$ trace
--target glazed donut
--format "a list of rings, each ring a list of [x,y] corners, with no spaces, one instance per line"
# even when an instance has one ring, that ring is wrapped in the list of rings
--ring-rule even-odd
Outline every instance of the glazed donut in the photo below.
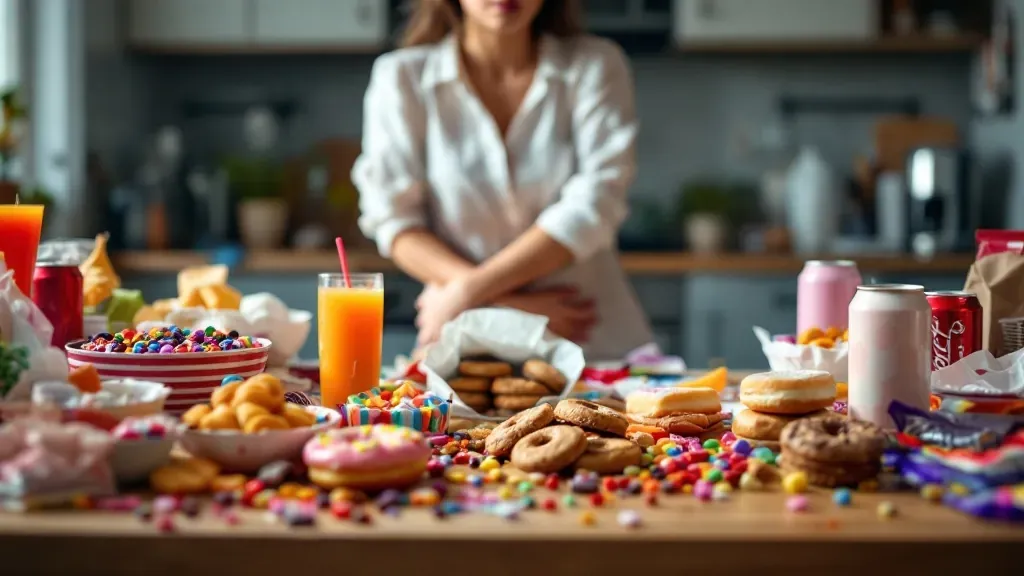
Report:
[[[415,484],[424,473],[431,451],[420,432],[403,426],[385,425],[368,425],[327,430],[312,438],[303,448],[303,461],[309,468],[310,481],[328,490],[339,487],[364,490],[380,490],[388,488],[399,488]]]
[[[543,428],[552,422],[555,417],[553,409],[549,404],[543,404],[518,413],[504,421],[487,434],[485,440],[485,447],[489,455],[497,457],[503,457],[508,455],[519,441],[528,435]]]
[[[528,435],[515,444],[511,454],[511,463],[524,472],[555,473],[567,467],[583,455],[587,448],[588,441],[582,429],[574,426],[559,425],[543,428]]]
[[[782,452],[780,465],[784,471],[800,471],[806,474],[811,484],[829,487],[855,484],[877,475],[880,469],[880,460],[886,444],[886,437],[883,430],[870,422],[851,420],[835,413],[820,417],[799,419],[785,426],[780,436]]]
[[[743,379],[740,385],[740,402],[755,411],[773,414],[805,414],[829,407],[833,404],[836,393],[836,386],[832,376],[826,371],[798,370],[796,371],[776,371],[754,374]]]
[[[824,410],[818,411],[805,415],[782,415],[763,413],[747,409],[734,414],[732,425],[732,430],[735,435],[749,440],[777,442],[784,427],[795,419],[813,417],[829,414]]]
[[[626,412],[639,417],[654,418],[676,414],[713,414],[721,412],[721,405],[718,393],[714,389],[700,387],[694,388],[661,387],[659,388],[641,388],[629,394],[626,398]]]
[[[589,401],[574,399],[566,399],[560,401],[554,408],[555,417],[565,422],[588,429],[611,434],[620,437],[624,437],[629,423],[623,415],[611,409]]]

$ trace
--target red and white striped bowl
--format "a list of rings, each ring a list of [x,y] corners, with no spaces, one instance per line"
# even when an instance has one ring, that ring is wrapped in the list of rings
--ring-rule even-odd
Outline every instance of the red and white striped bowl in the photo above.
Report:
[[[213,390],[219,387],[223,378],[234,373],[246,379],[264,371],[272,344],[270,340],[259,338],[262,347],[227,351],[172,354],[141,354],[94,352],[80,349],[86,340],[69,343],[65,348],[71,370],[89,362],[95,366],[103,380],[131,378],[161,383],[172,389],[172,393],[165,402],[164,411],[178,416],[195,404],[207,402]]]

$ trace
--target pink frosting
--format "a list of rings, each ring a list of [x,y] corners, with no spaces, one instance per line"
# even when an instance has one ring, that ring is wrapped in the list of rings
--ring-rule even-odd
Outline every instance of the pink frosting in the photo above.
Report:
[[[313,438],[304,446],[303,459],[308,466],[339,471],[379,470],[383,468],[398,467],[418,461],[426,462],[430,457],[431,451],[422,434],[405,426],[383,425],[368,425],[326,430]]]

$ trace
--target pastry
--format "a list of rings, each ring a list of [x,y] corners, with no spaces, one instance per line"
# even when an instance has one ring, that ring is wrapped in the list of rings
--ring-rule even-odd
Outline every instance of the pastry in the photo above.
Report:
[[[209,414],[212,410],[210,405],[204,404],[197,404],[188,409],[181,417],[183,423],[192,428],[198,428],[202,418]]]
[[[231,400],[231,406],[235,408],[244,403],[248,402],[256,404],[265,408],[270,412],[278,412],[282,407],[284,403],[284,396],[283,392],[279,393],[271,388],[271,387],[260,382],[253,382],[246,380],[236,391]]]
[[[511,453],[511,463],[524,472],[555,473],[572,464],[586,451],[588,442],[583,431],[575,426],[558,425],[543,428],[526,436],[516,443]]]
[[[872,423],[848,419],[840,415],[830,414],[822,417],[800,419],[786,425],[780,435],[781,453],[781,466],[786,472],[801,471],[807,474],[809,483],[829,487],[855,484],[877,475],[880,470],[880,460],[886,444],[886,437],[882,429]]]
[[[240,430],[241,428],[234,410],[229,406],[222,404],[215,407],[206,415],[199,420],[198,428],[202,430]]]
[[[291,428],[308,427],[313,426],[316,422],[316,416],[314,412],[308,410],[303,406],[289,402],[286,402],[280,414],[289,424]]]
[[[234,381],[226,384],[222,385],[214,390],[211,395],[210,403],[214,407],[224,404],[231,405],[234,395],[243,382],[241,381]]]
[[[641,450],[637,443],[630,440],[615,438],[592,438],[587,441],[586,451],[573,463],[573,468],[577,470],[588,470],[603,475],[620,474],[625,467],[639,465],[641,457]]]
[[[532,433],[543,428],[552,422],[555,417],[553,408],[547,404],[543,404],[520,412],[504,421],[487,434],[485,440],[485,447],[489,455],[497,457],[503,457],[508,455],[519,440]]]
[[[710,388],[694,388],[660,387],[658,388],[641,388],[629,394],[626,399],[626,412],[633,415],[650,418],[656,418],[676,414],[712,414],[721,412],[721,403],[717,392]]]
[[[748,409],[735,413],[732,423],[732,432],[739,438],[777,442],[783,428],[791,422],[800,418],[818,416],[828,414],[823,410],[804,415],[780,415],[763,413]]]
[[[235,415],[240,426],[244,428],[247,422],[257,416],[265,415],[269,415],[270,411],[266,408],[257,404],[250,402],[245,402],[235,407]]]
[[[499,361],[473,360],[467,360],[459,363],[458,370],[459,374],[463,376],[471,376],[489,378],[508,376],[512,374],[512,367],[510,363]]]
[[[247,433],[255,433],[268,430],[286,430],[291,428],[289,422],[281,416],[273,414],[261,414],[253,417],[247,421],[243,429]]]
[[[150,485],[154,491],[164,494],[194,494],[206,492],[219,473],[219,467],[212,461],[196,458],[176,461],[164,466],[159,467],[150,474]]]
[[[567,379],[563,374],[550,364],[542,360],[536,359],[532,359],[526,361],[523,365],[522,372],[525,377],[533,380],[548,388],[552,394],[561,394],[567,384]]]
[[[574,425],[611,434],[618,437],[624,437],[629,423],[623,415],[609,408],[588,401],[575,399],[561,400],[555,407],[554,412],[556,418]]]
[[[496,408],[515,411],[524,410],[535,406],[542,396],[536,395],[503,394],[495,396],[493,401]]]
[[[828,372],[809,370],[777,371],[754,374],[743,379],[740,385],[740,402],[754,411],[776,414],[806,414],[832,406],[836,395],[836,388],[834,380]]]
[[[468,392],[485,392],[490,391],[492,380],[488,378],[478,377],[456,377],[448,381],[449,386],[455,391],[459,393]]]
[[[351,427],[327,430],[308,441],[303,450],[303,462],[309,467],[308,474],[312,482],[325,489],[331,489],[340,487],[363,490],[379,490],[389,488],[402,488],[416,483],[423,476],[431,451],[421,433],[404,426],[385,425]]]
[[[491,387],[492,393],[496,394],[525,395],[546,396],[551,394],[551,390],[547,387],[539,382],[522,378],[508,377],[500,377],[493,380]]]
[[[725,420],[725,414],[718,413],[716,414],[679,414],[657,418],[649,418],[628,414],[626,417],[631,424],[662,429],[671,434],[686,436],[697,436],[713,430]]]

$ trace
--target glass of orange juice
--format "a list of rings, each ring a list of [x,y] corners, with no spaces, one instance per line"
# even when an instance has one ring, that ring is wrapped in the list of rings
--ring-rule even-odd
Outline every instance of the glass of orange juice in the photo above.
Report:
[[[39,205],[0,205],[0,248],[7,268],[14,271],[14,281],[23,294],[31,298],[32,279],[40,240],[43,219],[44,207]]]
[[[321,404],[326,407],[335,408],[346,402],[348,396],[367,390],[379,384],[381,369],[384,294],[382,274],[350,274],[350,285],[346,286],[343,275],[335,273],[319,274],[318,295],[318,341],[320,372]]]

